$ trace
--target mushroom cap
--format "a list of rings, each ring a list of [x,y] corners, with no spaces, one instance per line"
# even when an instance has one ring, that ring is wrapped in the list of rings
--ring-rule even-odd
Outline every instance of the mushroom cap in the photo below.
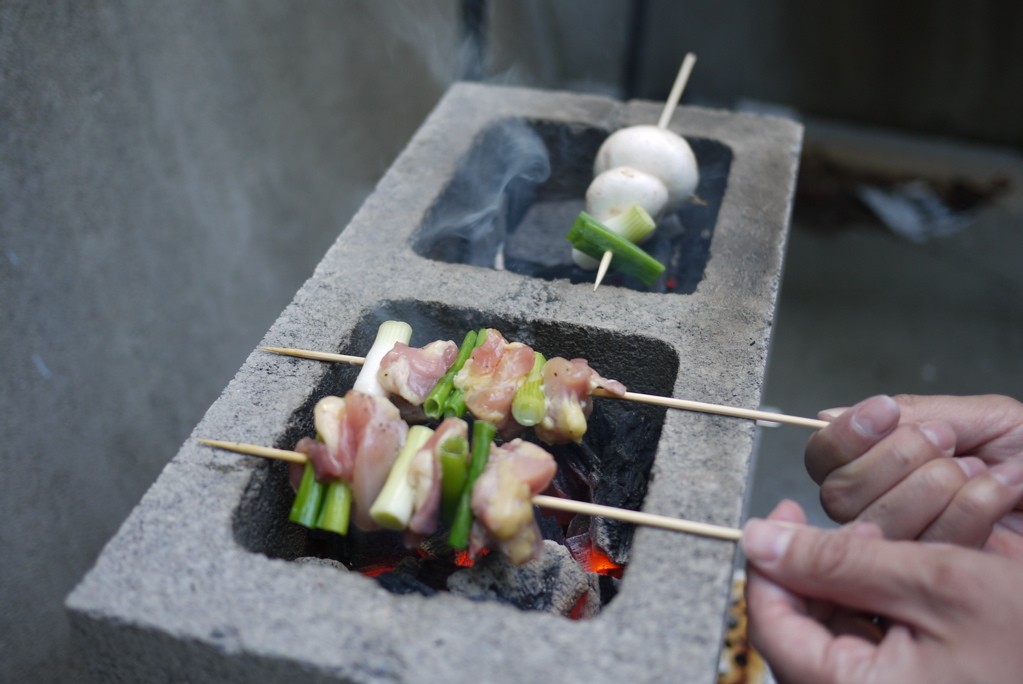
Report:
[[[613,217],[623,214],[636,205],[640,206],[656,219],[664,209],[668,201],[668,190],[664,183],[657,177],[629,166],[618,166],[602,172],[593,179],[586,192],[586,211],[599,221],[604,222]]]
[[[693,195],[699,180],[698,166],[691,148],[683,138],[672,131],[652,125],[638,125],[620,129],[609,136],[598,150],[594,164],[594,174],[598,176],[608,170],[623,166],[630,167],[654,176],[661,180],[668,192],[667,211],[674,211]]]

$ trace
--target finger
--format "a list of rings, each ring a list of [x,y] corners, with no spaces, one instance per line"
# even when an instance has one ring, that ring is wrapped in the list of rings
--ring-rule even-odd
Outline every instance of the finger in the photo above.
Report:
[[[883,530],[885,538],[899,540],[918,539],[946,509],[969,479],[967,468],[973,467],[970,463],[952,458],[937,458],[926,463],[866,507],[859,516],[861,520],[873,522]]]
[[[796,501],[790,500],[782,500],[769,515],[767,519],[798,524],[807,524],[807,519],[805,513]]]
[[[825,674],[822,670],[823,654],[833,650],[834,637],[825,626],[809,615],[806,601],[763,576],[751,565],[748,569],[747,591],[748,633],[751,643],[770,665],[773,673],[778,680],[796,684],[826,681]],[[861,647],[863,660],[869,657],[872,647],[865,641],[856,640],[855,645]]]
[[[901,409],[903,422],[924,422],[932,420],[943,420],[949,423],[957,435],[957,454],[977,454],[991,464],[1016,456],[1023,447],[1023,403],[1010,397],[1001,395],[955,396],[939,395],[896,395],[895,399]]]
[[[935,616],[934,595],[941,591],[941,578],[949,572],[949,562],[942,550],[949,548],[876,539],[840,530],[829,531],[771,521],[751,520],[746,525],[741,543],[750,567],[795,596],[828,601],[862,613],[882,615],[907,624],[923,632],[931,633]]]
[[[955,447],[955,434],[947,424],[937,421],[920,425],[903,423],[860,457],[832,471],[821,484],[820,498],[823,508],[836,521],[845,522],[858,516],[870,505],[928,462],[951,455]]]
[[[804,459],[807,471],[816,483],[821,484],[829,473],[859,457],[895,428],[899,421],[899,407],[891,397],[880,395],[865,400],[838,416],[828,425],[812,435],[807,444]]]
[[[1023,460],[1014,460],[1001,463],[965,483],[921,536],[921,540],[948,543],[978,548],[982,547],[991,535],[994,525],[1015,508],[1023,497]]]

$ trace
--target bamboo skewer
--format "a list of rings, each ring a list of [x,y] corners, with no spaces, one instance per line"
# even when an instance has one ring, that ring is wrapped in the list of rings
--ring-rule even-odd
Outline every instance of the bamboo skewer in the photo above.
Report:
[[[645,526],[731,541],[738,541],[743,534],[740,529],[651,514],[613,507],[543,495],[537,495],[532,498],[532,503],[542,508],[613,519]],[[286,461],[296,463],[305,463],[307,459],[306,455],[298,452],[230,441],[202,439],[196,439],[199,443],[212,447],[249,455]]]
[[[677,76],[661,114],[657,126],[662,129],[666,129],[680,100],[683,91],[686,86],[696,61],[696,56],[691,52],[686,54]]]
[[[617,398],[638,403],[711,414],[770,422],[814,429],[821,429],[829,424],[825,421],[758,410],[746,409],[640,393],[626,392],[624,396],[618,396],[599,388],[593,392],[594,396],[609,398]],[[365,361],[362,357],[288,348],[260,346],[259,349],[283,355],[329,362],[339,362],[360,365]]]
[[[657,127],[666,130],[677,107],[684,89],[690,76],[697,57],[691,52],[686,54],[659,119]],[[595,280],[594,291],[598,288],[606,274],[613,257],[613,252],[605,251],[599,264]]]

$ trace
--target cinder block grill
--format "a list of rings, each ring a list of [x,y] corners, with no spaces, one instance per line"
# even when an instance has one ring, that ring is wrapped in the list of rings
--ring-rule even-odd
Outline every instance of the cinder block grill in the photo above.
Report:
[[[801,127],[788,121],[683,106],[672,127],[690,140],[701,166],[700,204],[684,208],[650,249],[670,266],[666,283],[655,292],[613,276],[594,294],[591,276],[572,267],[564,235],[582,203],[596,147],[616,127],[657,121],[660,104],[462,83],[449,91],[268,333],[263,344],[363,354],[380,320],[408,320],[419,344],[438,338],[459,339],[467,329],[491,326],[550,355],[586,357],[605,376],[618,378],[635,391],[755,408],[760,399],[801,140]],[[282,466],[214,450],[187,441],[67,601],[83,669],[101,681],[514,682],[715,681],[736,545],[659,530],[604,526],[601,541],[628,563],[614,599],[590,619],[580,620],[447,593],[397,593],[367,576],[324,564],[294,562],[322,542],[285,520],[291,499]],[[740,523],[756,426],[748,421],[598,399],[593,438],[635,462],[593,492],[596,501],[733,527]],[[254,352],[193,432],[194,436],[289,447],[309,429],[310,408],[319,396],[349,389],[354,369]],[[538,152],[512,171],[521,144]],[[326,552],[346,559],[352,548]]]

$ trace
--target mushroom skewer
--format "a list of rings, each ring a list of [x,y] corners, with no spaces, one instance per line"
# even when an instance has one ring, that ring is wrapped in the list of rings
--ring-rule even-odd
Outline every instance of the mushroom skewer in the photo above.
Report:
[[[814,429],[820,429],[828,425],[826,421],[765,411],[748,409],[632,392],[626,392],[620,397],[606,392],[598,388],[593,395],[610,398],[620,398],[624,400],[676,409],[789,425]],[[361,366],[364,360],[362,357],[290,348],[260,346],[259,349],[278,354],[327,362],[337,362]]]
[[[623,233],[623,216],[633,206],[642,207],[655,221],[664,213],[675,210],[691,196],[698,182],[698,168],[692,150],[682,137],[668,130],[668,125],[677,106],[696,61],[695,55],[689,52],[683,61],[657,125],[637,125],[618,130],[606,140],[598,151],[594,164],[594,178],[586,193],[587,212],[616,232]],[[572,257],[583,268],[598,268],[593,290],[601,283],[613,259],[613,251],[605,251],[598,264],[591,257],[575,250]],[[643,232],[635,243],[647,238]]]

